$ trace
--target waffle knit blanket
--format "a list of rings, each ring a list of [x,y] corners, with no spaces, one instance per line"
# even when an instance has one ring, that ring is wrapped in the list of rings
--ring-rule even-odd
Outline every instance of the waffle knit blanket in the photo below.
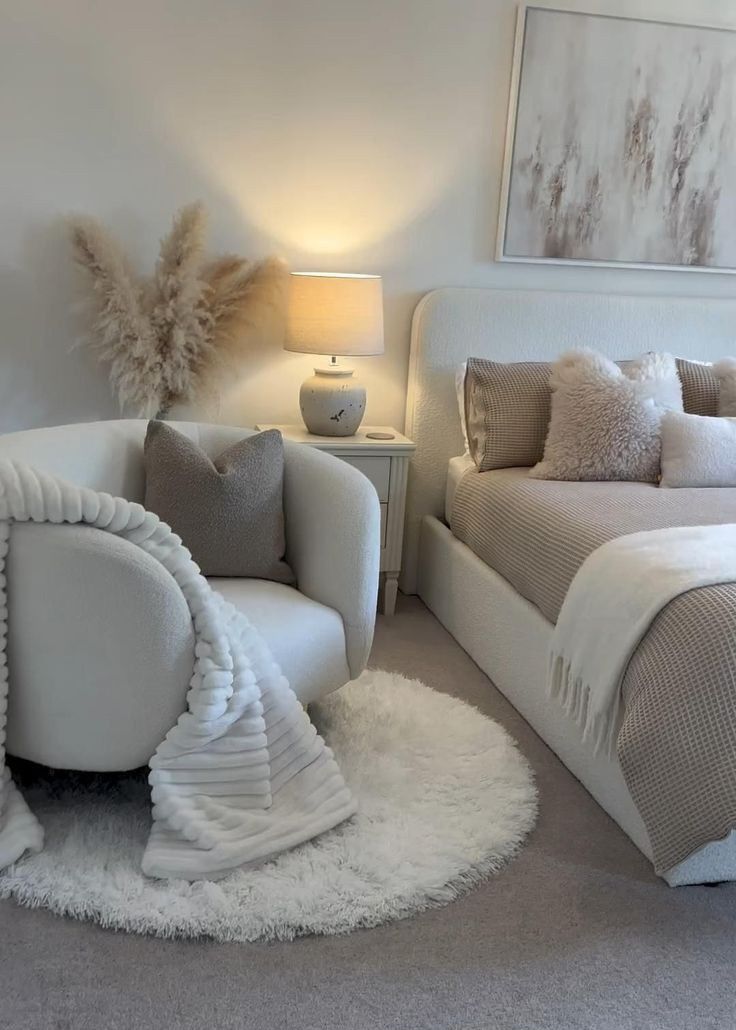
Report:
[[[196,642],[194,667],[187,696],[187,707],[150,759],[153,827],[142,860],[142,870],[150,876],[216,880],[244,864],[256,864],[327,830],[354,814],[355,805],[329,748],[316,732],[261,637],[245,616],[210,588],[179,537],[155,515],[138,504],[70,484],[18,462],[0,461],[0,869],[43,845],[43,831],[13,783],[5,763],[5,730],[9,685],[7,655],[8,586],[4,569],[15,522],[84,524],[119,536],[155,557],[174,578],[191,611]]]
[[[736,581],[736,524],[703,526],[679,526],[629,534],[607,541],[589,555],[572,581],[553,632],[550,651],[549,692],[580,727],[583,741],[590,739],[595,753],[603,751],[613,757],[623,714],[622,684],[629,661],[658,614],[675,598],[695,588]]]

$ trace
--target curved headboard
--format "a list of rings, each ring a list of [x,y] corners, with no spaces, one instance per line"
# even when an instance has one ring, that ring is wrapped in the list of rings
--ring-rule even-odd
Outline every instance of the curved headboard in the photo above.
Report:
[[[736,300],[662,296],[633,296],[527,290],[448,288],[432,291],[420,301],[413,316],[405,433],[418,444],[409,479],[402,589],[411,594],[416,588],[419,525],[424,515],[442,516],[448,459],[464,452],[454,383],[456,367],[470,356],[488,357],[498,361],[551,360],[570,347],[586,346],[598,349],[615,359],[635,356],[649,350],[660,350],[699,360],[712,360],[736,352]]]

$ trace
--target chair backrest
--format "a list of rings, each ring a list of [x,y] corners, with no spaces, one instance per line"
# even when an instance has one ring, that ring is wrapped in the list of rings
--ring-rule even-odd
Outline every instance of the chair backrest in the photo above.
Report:
[[[0,436],[0,459],[23,460],[38,469],[90,488],[141,503],[144,496],[143,445],[148,420],[131,419],[84,423],[27,430]],[[231,444],[255,432],[246,428],[187,422],[171,422],[172,426],[195,441],[214,459]]]

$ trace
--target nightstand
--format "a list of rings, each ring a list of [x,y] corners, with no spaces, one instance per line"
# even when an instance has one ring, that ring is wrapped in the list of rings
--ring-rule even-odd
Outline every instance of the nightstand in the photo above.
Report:
[[[377,490],[381,511],[381,550],[382,612],[388,616],[394,613],[397,594],[402,552],[406,493],[409,462],[415,449],[413,442],[390,427],[363,426],[353,437],[328,437],[312,435],[303,425],[277,425],[260,423],[256,427],[259,431],[278,429],[287,441],[305,444],[327,452],[347,462],[367,476]],[[367,433],[380,433],[393,434],[392,440],[369,440]]]

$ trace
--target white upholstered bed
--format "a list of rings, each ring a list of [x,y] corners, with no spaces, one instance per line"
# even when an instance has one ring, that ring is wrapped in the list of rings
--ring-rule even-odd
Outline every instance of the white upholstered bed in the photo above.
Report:
[[[466,650],[646,856],[652,857],[647,831],[628,790],[617,759],[594,753],[562,710],[550,702],[545,689],[552,624],[508,582],[451,533],[444,520],[446,506],[467,466],[455,392],[456,367],[472,355],[500,361],[550,360],[569,347],[592,346],[613,358],[625,358],[649,350],[664,350],[694,359],[713,360],[736,350],[736,301],[702,299],[452,288],[435,291],[422,299],[414,315],[406,432],[418,443],[408,495],[405,569],[402,584],[404,592],[416,592]],[[665,879],[672,885],[736,879],[736,833],[712,842],[666,872]]]

